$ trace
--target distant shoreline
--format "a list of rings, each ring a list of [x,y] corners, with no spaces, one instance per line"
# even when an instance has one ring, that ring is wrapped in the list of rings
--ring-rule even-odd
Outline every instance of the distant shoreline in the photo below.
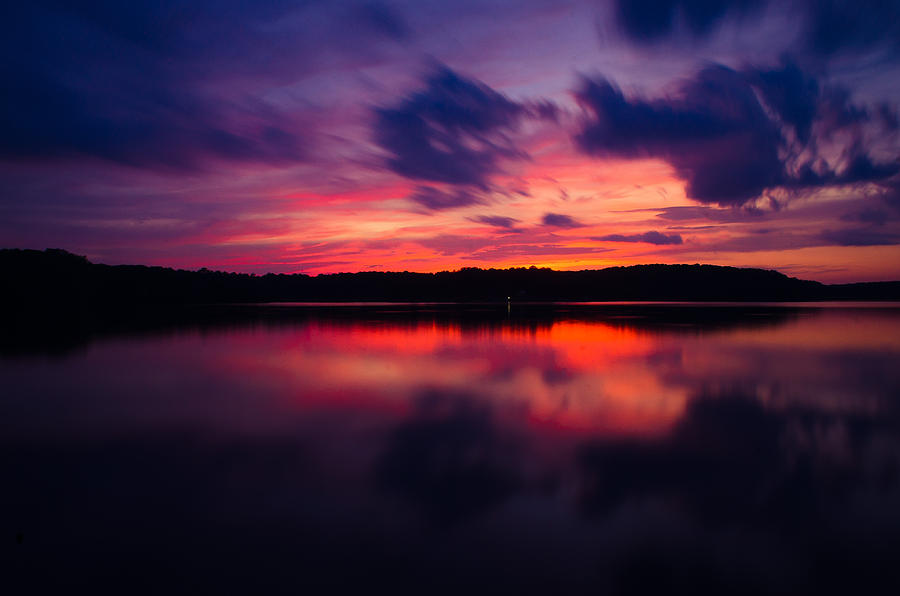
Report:
[[[192,271],[134,265],[97,265],[84,258],[59,249],[37,250],[4,249],[0,251],[0,274],[7,283],[0,299],[7,310],[50,308],[79,311],[116,308],[124,304],[149,305],[174,305],[274,303],[491,303],[640,302],[663,303],[692,302],[777,302],[882,301],[900,300],[900,281],[828,284],[795,278],[770,270],[709,265],[636,265],[595,270],[561,271],[538,267],[503,269],[464,268],[457,271],[432,273],[376,272],[324,274],[313,277],[303,274],[277,274],[255,275],[202,270]]]

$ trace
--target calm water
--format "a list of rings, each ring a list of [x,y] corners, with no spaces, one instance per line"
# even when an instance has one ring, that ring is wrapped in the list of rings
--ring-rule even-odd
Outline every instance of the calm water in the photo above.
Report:
[[[900,307],[636,306],[481,307],[458,313],[452,306],[382,306],[243,308],[238,315],[198,321],[183,317],[134,328],[121,324],[40,338],[5,347],[0,358],[0,459],[4,584],[31,591],[77,586],[107,592],[274,592],[399,591],[593,593],[900,593]]]

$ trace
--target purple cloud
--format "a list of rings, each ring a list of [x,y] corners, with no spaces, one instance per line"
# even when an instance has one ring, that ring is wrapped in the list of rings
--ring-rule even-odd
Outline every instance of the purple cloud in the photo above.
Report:
[[[820,96],[819,82],[803,73],[794,63],[787,63],[782,68],[751,70],[747,73],[754,86],[762,95],[766,103],[779,117],[783,123],[793,127],[800,141],[805,143],[809,141],[812,125],[817,113]]]
[[[499,160],[525,157],[504,135],[514,130],[527,110],[484,84],[461,76],[446,67],[440,67],[428,77],[424,90],[411,94],[391,108],[377,108],[373,139],[389,154],[387,166],[399,175],[412,179],[471,186],[487,189],[489,176],[499,171]]]
[[[418,186],[409,198],[416,203],[432,211],[444,210],[468,206],[483,203],[484,201],[482,197],[476,193],[461,189],[442,190],[434,187],[426,186]]]
[[[179,7],[141,0],[125,3],[107,2],[59,3],[38,1],[12,4],[4,22],[0,48],[6,58],[4,66],[5,91],[0,98],[0,157],[22,161],[98,158],[128,165],[167,170],[195,170],[210,160],[286,164],[306,159],[311,141],[304,127],[273,106],[225,94],[215,81],[227,61],[230,78],[241,70],[243,61],[259,58],[258,39],[250,39],[247,32],[283,17],[291,9],[276,2],[227,4],[200,1]],[[284,36],[269,36],[266,41],[288,53],[298,45]]]
[[[666,207],[651,210],[657,212],[656,217],[669,221],[686,221],[698,219],[704,219],[720,223],[735,223],[762,219],[766,218],[766,213],[760,210],[744,208],[719,209],[718,207],[699,206],[682,206]]]
[[[885,210],[872,208],[866,208],[860,210],[844,214],[840,219],[847,222],[855,222],[880,226],[885,224],[891,215]]]
[[[762,0],[723,0],[710,2],[709,0],[616,0],[616,16],[619,23],[627,34],[636,41],[646,43],[658,41],[672,33],[679,22],[683,22],[694,36],[699,37],[709,34],[721,20],[729,14],[745,14],[756,11],[766,3]]]
[[[739,205],[759,196],[765,189],[779,184],[783,178],[783,164],[778,151],[781,144],[781,135],[756,98],[753,90],[740,74],[724,67],[709,67],[683,86],[680,97],[652,101],[626,98],[618,88],[603,79],[584,79],[576,96],[590,113],[575,139],[579,148],[590,155],[628,157],[660,157],[667,160],[686,181],[688,195],[700,202]]]
[[[0,95],[0,158],[21,161],[100,159],[136,167],[174,172],[199,170],[216,161],[289,166],[322,152],[313,139],[309,118],[300,115],[305,104],[270,96],[271,88],[294,83],[306,73],[372,60],[381,44],[392,45],[413,35],[401,15],[384,3],[296,3],[273,0],[158,2],[149,0],[61,3],[50,0],[10,3],[1,25],[0,50],[4,56],[4,93]]]
[[[585,225],[570,216],[563,214],[551,213],[547,213],[543,216],[542,221],[543,225],[552,227],[565,228],[577,228]]]
[[[843,52],[859,52],[881,49],[896,51],[900,48],[900,4],[894,0],[875,0],[864,3],[853,0],[798,0],[788,3],[764,0],[615,0],[615,21],[630,40],[643,44],[655,44],[674,37],[676,33],[687,32],[694,40],[708,37],[727,19],[761,15],[767,7],[789,10],[796,29],[801,33],[799,49],[806,53],[824,57]]]
[[[760,197],[769,189],[782,188],[791,190],[882,181],[900,172],[900,161],[878,163],[871,158],[859,134],[843,149],[843,167],[829,166],[818,153],[818,139],[812,137],[812,125],[822,120],[823,140],[867,114],[844,99],[834,110],[840,117],[825,122],[826,107],[834,105],[833,94],[820,96],[817,83],[789,62],[779,69],[735,71],[723,66],[710,66],[683,83],[675,96],[652,100],[625,97],[621,90],[603,78],[583,79],[576,95],[587,113],[574,139],[578,148],[589,155],[631,158],[654,157],[668,161],[686,182],[687,196],[702,203],[739,207]],[[786,132],[792,129],[800,143],[793,142]]]
[[[471,218],[471,221],[482,223],[495,227],[509,230],[514,228],[515,224],[520,221],[512,217],[498,216],[495,215],[491,216],[483,215]]]
[[[373,1],[362,4],[355,15],[361,23],[370,27],[375,31],[397,41],[404,42],[412,38],[412,31],[402,15],[388,5],[382,2]]]
[[[895,245],[900,244],[900,232],[877,229],[870,227],[864,228],[853,228],[834,230],[827,230],[822,233],[821,237],[827,244],[835,244],[841,246],[872,246]]]
[[[657,245],[676,245],[684,243],[682,237],[678,234],[666,234],[656,231],[650,231],[631,235],[614,234],[597,237],[592,237],[593,240],[603,241],[618,242],[646,243]]]
[[[863,3],[853,0],[806,0],[805,4],[809,47],[818,53],[827,55],[845,51],[860,52],[881,46],[897,52],[900,47],[900,4],[895,0],[873,0]]]

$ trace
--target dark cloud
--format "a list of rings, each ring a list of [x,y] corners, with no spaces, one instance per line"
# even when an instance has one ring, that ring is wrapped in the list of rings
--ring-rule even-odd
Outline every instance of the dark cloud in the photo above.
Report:
[[[599,241],[622,242],[647,243],[657,245],[675,245],[684,243],[682,237],[678,234],[666,234],[656,231],[650,231],[642,233],[630,235],[614,234],[597,237],[591,238]]]
[[[884,203],[893,209],[900,211],[900,180],[892,180],[881,185],[883,190],[880,196]]]
[[[450,209],[479,204],[484,202],[482,196],[474,192],[462,189],[458,189],[442,190],[434,187],[426,186],[418,186],[409,199],[422,206],[434,211]]]
[[[583,227],[583,224],[570,216],[564,214],[550,213],[546,213],[542,219],[542,223],[546,226],[565,228],[572,228]]]
[[[900,48],[900,3],[895,0],[870,0],[864,3],[852,0],[807,0],[804,4],[808,21],[808,42],[811,49],[822,54],[831,54],[843,51],[861,51],[876,48],[880,46],[895,51]]]
[[[0,98],[0,159],[32,160],[97,158],[140,167],[194,171],[215,160],[286,165],[310,158],[313,141],[310,119],[297,116],[304,106],[264,101],[261,91],[294,82],[307,73],[370,62],[386,39],[405,41],[412,34],[402,17],[386,3],[374,1],[354,4],[279,0],[244,0],[177,2],[91,0],[73,3],[39,0],[7,6],[0,28],[4,92]]]
[[[1,26],[0,49],[6,58],[0,70],[6,85],[0,100],[0,158],[30,160],[89,157],[150,168],[195,169],[211,159],[283,164],[305,159],[310,137],[301,125],[265,103],[231,96],[213,83],[225,71],[232,78],[239,72],[268,72],[266,62],[284,69],[284,60],[259,60],[261,53],[276,49],[291,53],[299,47],[295,41],[279,34],[257,39],[248,33],[285,15],[292,7],[284,2],[200,2],[177,6],[153,2],[101,2],[59,3],[38,1],[13,5]]]
[[[196,169],[209,159],[282,164],[304,160],[308,151],[309,139],[277,112],[256,106],[235,105],[168,88],[142,89],[144,82],[115,89],[73,89],[58,81],[42,80],[37,75],[19,78],[17,88],[0,99],[0,158],[26,160],[83,157],[95,157],[129,165],[175,169]]]
[[[559,106],[552,102],[547,100],[534,100],[524,104],[529,116],[536,119],[558,122],[560,117],[561,112]]]
[[[900,116],[898,113],[896,108],[885,102],[880,102],[877,107],[877,115],[881,120],[885,129],[889,131],[895,131],[900,130]]]
[[[686,181],[688,196],[701,202],[739,205],[759,196],[766,189],[783,181],[783,164],[779,154],[781,134],[760,104],[752,88],[740,74],[724,67],[716,66],[701,71],[696,78],[685,83],[678,97],[652,101],[626,98],[617,87],[604,79],[584,79],[576,95],[589,114],[575,140],[581,150],[591,155],[626,157],[659,157],[667,160]]]
[[[721,223],[734,223],[765,219],[766,213],[760,210],[744,208],[721,209],[707,206],[675,206],[652,210],[658,212],[656,216],[667,221],[686,221],[698,219],[704,219]]]
[[[508,229],[512,229],[519,220],[510,217],[500,216],[489,216],[483,215],[472,218],[470,220],[500,228]]]
[[[738,15],[751,13],[766,4],[763,0],[723,0],[719,1],[701,0],[616,0],[616,16],[619,24],[632,39],[646,43],[657,41],[671,34],[682,25],[694,36],[699,37],[709,34],[720,21],[729,14]]]
[[[789,63],[780,68],[752,71],[748,73],[756,88],[762,95],[767,105],[779,116],[783,123],[793,127],[799,140],[804,143],[809,141],[812,125],[817,113],[820,92],[818,82],[804,73],[794,63]]]
[[[489,177],[500,169],[498,163],[502,158],[520,158],[525,156],[513,146],[505,134],[514,130],[527,110],[481,82],[463,77],[446,67],[440,67],[425,81],[425,89],[409,95],[393,107],[377,109],[374,133],[375,142],[389,153],[387,164],[391,170],[407,178],[487,188]]]
[[[887,179],[900,172],[900,160],[896,160],[892,162],[880,164],[873,162],[869,156],[861,153],[854,155],[840,175],[836,176],[835,181],[841,184],[849,184],[861,182],[877,181]]]
[[[852,131],[857,133],[853,136],[859,136],[860,125],[870,120],[870,115],[868,110],[862,106],[853,104],[848,89],[834,86],[822,89],[816,112],[817,119],[824,140],[829,140],[837,133],[843,131]]]
[[[889,218],[889,213],[884,210],[872,208],[867,208],[845,214],[839,218],[843,221],[875,225],[884,225]]]
[[[853,228],[834,230],[825,230],[822,234],[822,240],[829,244],[835,244],[841,246],[883,246],[900,244],[900,232],[884,230],[880,228],[870,227]]]
[[[580,150],[590,155],[626,158],[654,157],[666,160],[686,182],[687,196],[703,203],[714,203],[724,206],[741,206],[761,197],[766,191],[780,187],[794,191],[829,185],[842,185],[885,180],[900,171],[899,162],[877,163],[870,155],[858,125],[869,120],[868,111],[851,103],[848,96],[833,89],[821,94],[819,84],[790,62],[776,69],[735,71],[723,66],[710,66],[682,84],[675,95],[653,100],[626,97],[614,84],[602,78],[584,79],[575,94],[587,113],[574,139]],[[830,166],[818,153],[819,141],[833,141],[834,134],[849,127],[858,127],[843,151],[842,166]],[[818,130],[822,139],[814,138],[813,130]]]
[[[411,30],[402,16],[390,6],[382,2],[366,2],[359,7],[358,14],[361,21],[380,33],[388,37],[398,41],[405,41],[411,38],[412,34]]]
[[[545,213],[541,221],[546,226],[550,226],[556,228],[579,228],[585,225],[571,216],[560,213]]]
[[[615,0],[615,18],[618,25],[628,38],[642,44],[656,44],[685,32],[695,39],[708,38],[726,19],[760,15],[768,7],[788,12],[801,33],[799,50],[813,55],[828,56],[843,52],[861,52],[880,49],[894,52],[900,48],[900,4],[895,0],[873,0],[869,3],[852,0],[799,0],[789,3],[766,0]]]
[[[37,87],[22,88],[0,100],[0,109],[6,117],[0,117],[0,157],[7,159],[37,159],[95,157],[129,165],[194,170],[210,159],[281,164],[304,160],[308,152],[309,140],[272,114],[243,114],[248,119],[239,127],[232,127],[228,121],[244,108],[185,96],[167,95],[164,90],[142,102],[141,106],[109,105],[115,98],[99,100],[107,106],[98,110],[98,102],[84,102],[75,92],[36,82]]]

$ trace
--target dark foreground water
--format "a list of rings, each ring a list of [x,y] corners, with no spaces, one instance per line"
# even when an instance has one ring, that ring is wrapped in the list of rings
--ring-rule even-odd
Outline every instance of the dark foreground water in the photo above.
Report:
[[[66,592],[75,586],[106,593],[376,593],[380,592],[662,594],[900,593],[900,307],[656,306],[471,307],[382,305],[374,307],[235,307],[232,312],[171,315],[53,331],[7,337],[0,356],[0,514],[2,533],[0,589],[8,594]]]

